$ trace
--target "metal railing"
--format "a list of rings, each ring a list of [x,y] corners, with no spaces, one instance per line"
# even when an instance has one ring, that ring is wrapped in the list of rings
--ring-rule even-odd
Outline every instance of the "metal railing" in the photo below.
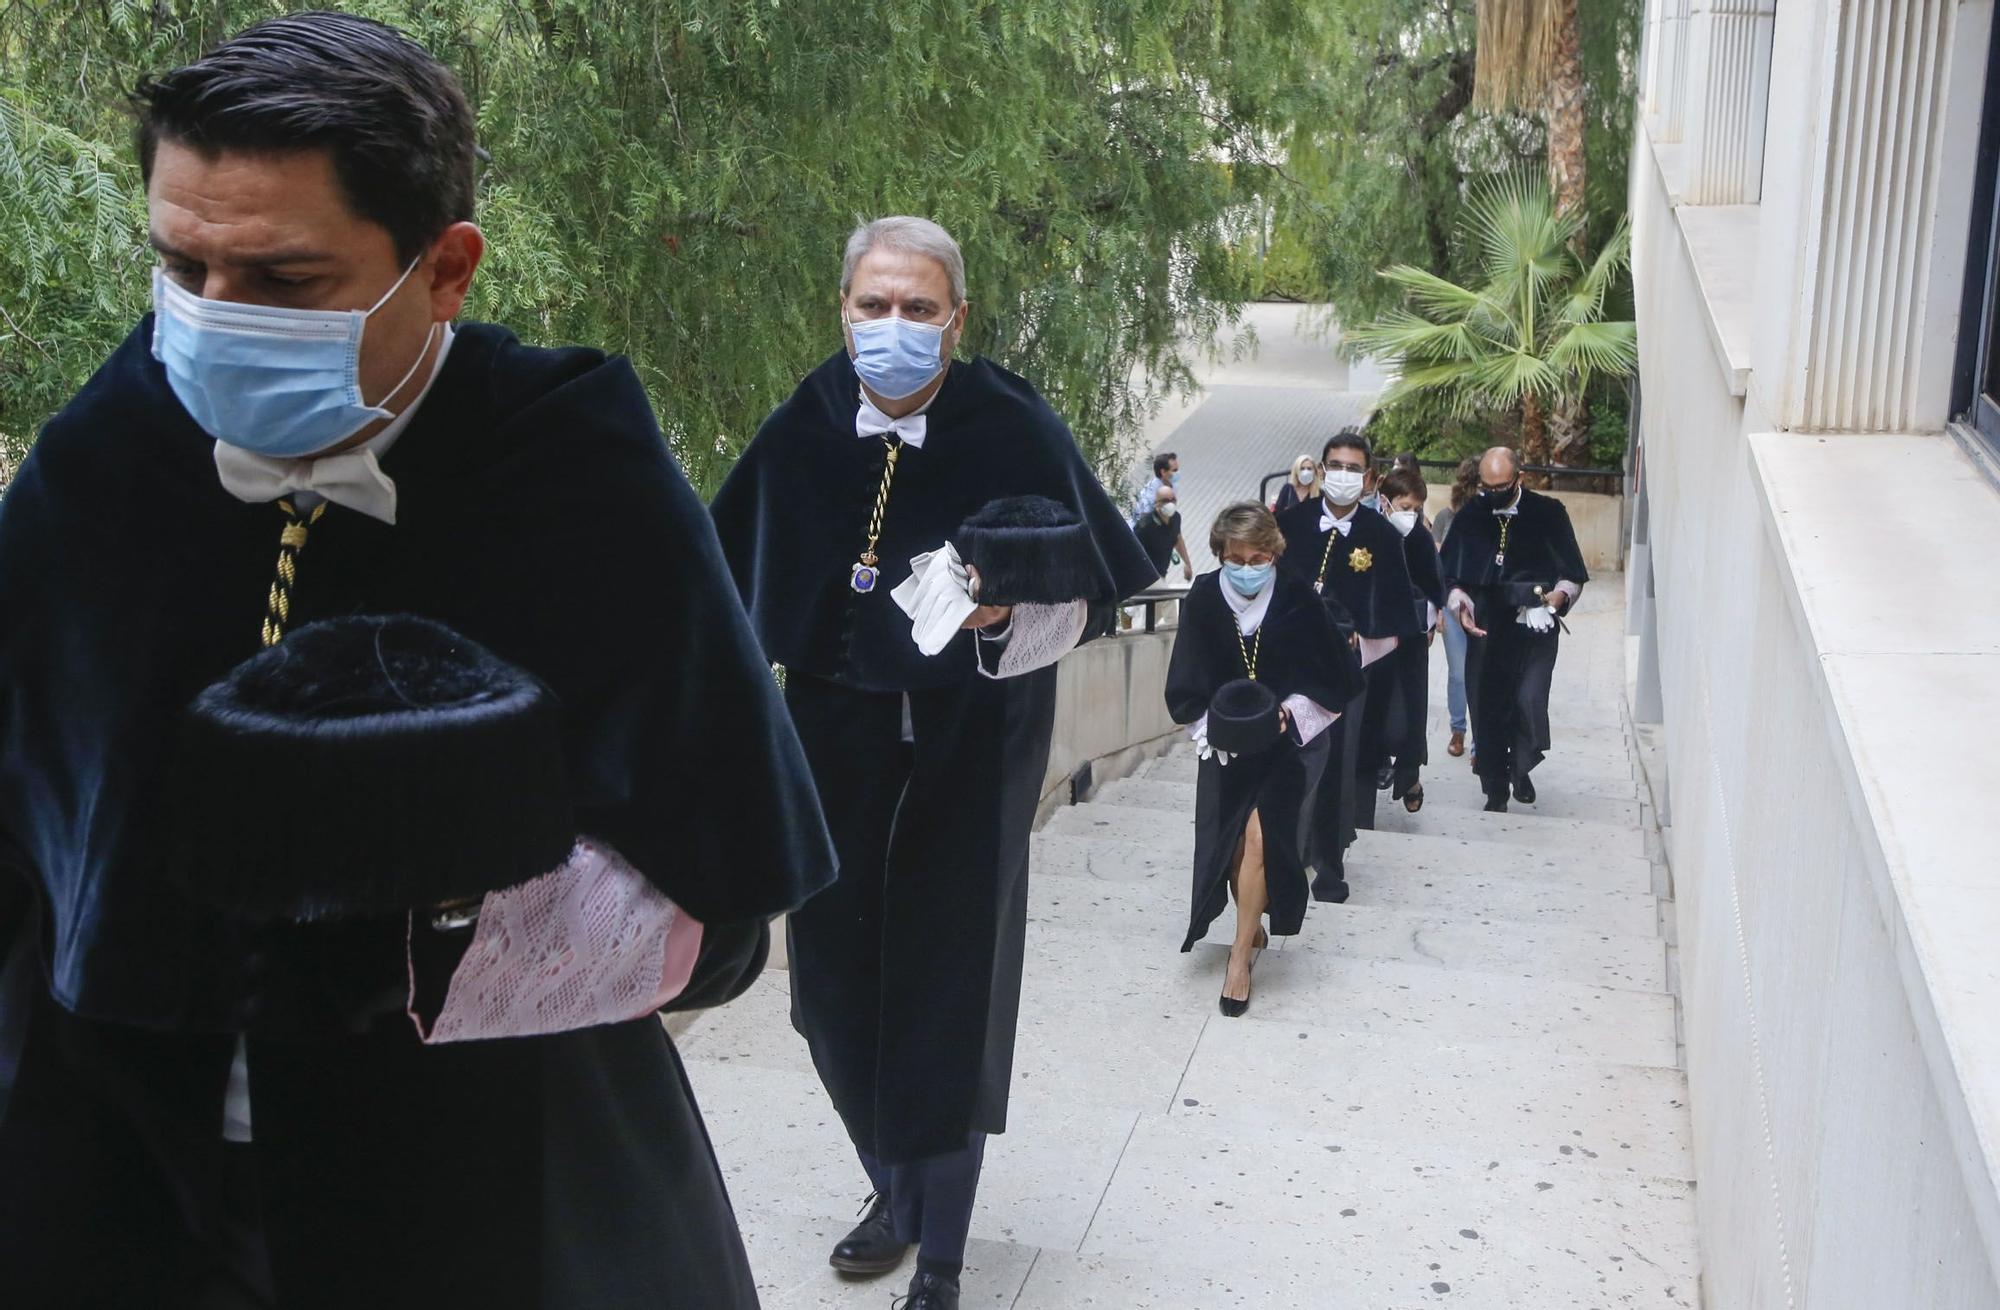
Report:
[[[1168,586],[1157,583],[1145,590],[1127,598],[1121,605],[1121,613],[1125,608],[1144,606],[1143,632],[1153,633],[1159,630],[1159,607],[1164,604],[1182,601],[1188,594],[1185,588]]]

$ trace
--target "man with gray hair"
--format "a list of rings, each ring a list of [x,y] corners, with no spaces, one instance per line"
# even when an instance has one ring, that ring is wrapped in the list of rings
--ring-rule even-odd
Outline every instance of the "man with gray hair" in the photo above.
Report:
[[[1560,500],[1525,489],[1519,455],[1507,447],[1494,447],[1481,457],[1478,495],[1455,516],[1442,548],[1439,571],[1449,594],[1447,602],[1468,635],[1467,675],[1476,745],[1475,764],[1491,812],[1506,812],[1509,798],[1532,805],[1538,797],[1530,776],[1551,746],[1549,701],[1563,615],[1573,604],[1589,577],[1566,510]]]
[[[846,1274],[885,1275],[920,1246],[906,1310],[954,1310],[986,1135],[1004,1130],[1023,962],[1029,838],[1048,758],[1054,716],[1055,660],[1080,640],[1108,628],[1120,601],[1158,576],[1062,422],[1027,381],[982,358],[953,360],[968,317],[963,258],[949,234],[928,219],[893,216],[858,227],[847,244],[838,303],[846,341],[763,424],[711,506],[726,557],[769,658],[786,669],[786,697],[833,831],[839,878],[789,919],[793,1017],[875,1190],[862,1223],[833,1249],[831,1264]]]

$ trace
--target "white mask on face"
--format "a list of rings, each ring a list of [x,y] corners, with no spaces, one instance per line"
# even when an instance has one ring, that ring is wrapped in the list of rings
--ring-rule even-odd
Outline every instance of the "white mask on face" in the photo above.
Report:
[[[1300,471],[1297,475],[1297,481],[1302,486],[1310,486],[1316,478],[1316,470],[1307,468]]]
[[[1175,517],[1178,511],[1176,503],[1166,502],[1157,505],[1157,512],[1163,520],[1170,520]]]
[[[1323,492],[1334,504],[1344,506],[1355,504],[1361,497],[1365,482],[1364,474],[1360,472],[1334,469],[1328,472]]]
[[[1387,516],[1392,525],[1404,536],[1408,536],[1416,525],[1418,518],[1418,513],[1414,510],[1398,510],[1392,512]]]

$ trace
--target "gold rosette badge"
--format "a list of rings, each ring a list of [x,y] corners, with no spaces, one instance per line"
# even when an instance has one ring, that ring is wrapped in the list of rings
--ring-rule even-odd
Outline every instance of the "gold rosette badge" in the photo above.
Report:
[[[1369,549],[1362,547],[1355,550],[1349,555],[1349,564],[1351,569],[1356,572],[1366,572],[1372,567],[1373,559],[1372,553]]]

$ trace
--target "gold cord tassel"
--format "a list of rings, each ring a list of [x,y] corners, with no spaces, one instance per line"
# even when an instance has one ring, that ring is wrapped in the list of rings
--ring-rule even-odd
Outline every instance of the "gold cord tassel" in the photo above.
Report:
[[[297,558],[307,544],[310,526],[316,524],[325,511],[328,503],[323,501],[307,516],[301,516],[290,500],[280,500],[277,504],[287,518],[280,537],[280,550],[275,575],[267,599],[267,610],[262,629],[262,646],[268,648],[277,645],[282,639],[288,625],[292,590],[297,578]]]

